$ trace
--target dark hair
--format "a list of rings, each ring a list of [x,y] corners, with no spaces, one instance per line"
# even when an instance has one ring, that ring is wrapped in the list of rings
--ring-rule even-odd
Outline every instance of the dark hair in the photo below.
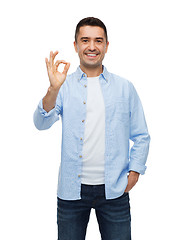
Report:
[[[75,32],[75,40],[77,43],[77,35],[78,37],[80,27],[85,26],[96,26],[101,27],[104,31],[106,39],[106,42],[108,42],[107,30],[105,25],[100,19],[92,17],[88,17],[83,19],[77,24]]]

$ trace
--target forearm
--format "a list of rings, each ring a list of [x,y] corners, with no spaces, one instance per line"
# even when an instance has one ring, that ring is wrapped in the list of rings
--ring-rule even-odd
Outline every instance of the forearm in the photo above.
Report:
[[[134,139],[134,144],[131,149],[130,152],[130,156],[129,171],[131,170],[137,172],[141,174],[145,174],[144,173],[146,169],[145,163],[146,165],[146,163],[149,150],[150,138],[150,136],[148,132],[143,133],[145,134],[141,134],[137,136],[136,135]]]
[[[35,111],[33,116],[33,120],[35,125],[38,130],[44,130],[50,128],[59,118],[59,116],[57,110],[59,111],[59,108],[54,108],[51,111],[47,112],[45,111],[43,107],[42,99],[41,99]]]
[[[134,143],[130,151],[130,156],[129,171],[134,171],[144,175],[146,168],[145,164],[146,164],[149,148],[150,139],[150,135],[149,135],[146,122],[142,105],[139,97],[132,83],[130,83],[130,138]]]
[[[43,107],[46,112],[48,112],[54,108],[56,103],[57,96],[60,88],[56,89],[55,89],[50,86],[48,89],[48,90],[44,98],[43,99]]]

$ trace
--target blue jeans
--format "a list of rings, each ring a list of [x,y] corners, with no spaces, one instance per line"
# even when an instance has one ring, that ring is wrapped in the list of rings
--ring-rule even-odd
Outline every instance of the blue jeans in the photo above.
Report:
[[[95,209],[97,219],[102,240],[131,240],[131,220],[130,211],[129,194],[125,193],[120,197],[114,199],[110,199],[106,200],[105,195],[105,185],[91,185],[81,184],[81,200],[64,200],[57,197],[57,213],[58,235],[58,240],[85,240],[87,226],[89,221],[90,214],[91,208]]]

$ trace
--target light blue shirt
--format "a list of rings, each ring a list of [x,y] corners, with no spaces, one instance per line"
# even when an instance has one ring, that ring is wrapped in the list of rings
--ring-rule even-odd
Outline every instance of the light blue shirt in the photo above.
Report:
[[[129,171],[134,171],[144,175],[146,168],[146,162],[149,149],[150,136],[147,127],[141,102],[137,93],[132,83],[127,80],[107,71],[106,67],[103,66],[103,73],[99,76],[105,107],[105,195],[106,199],[113,199],[121,196],[124,192],[127,185],[127,176]],[[62,134],[61,157],[61,162],[59,171],[58,182],[57,196],[62,199],[67,200],[76,200],[81,199],[81,185],[82,163],[82,154],[84,134],[86,114],[87,94],[87,75],[78,67],[76,71],[68,76],[59,91],[57,98],[55,107],[47,113],[43,108],[42,98],[34,114],[34,123],[37,129],[42,130],[50,128],[60,117],[62,121]],[[130,150],[130,140],[134,142]]]

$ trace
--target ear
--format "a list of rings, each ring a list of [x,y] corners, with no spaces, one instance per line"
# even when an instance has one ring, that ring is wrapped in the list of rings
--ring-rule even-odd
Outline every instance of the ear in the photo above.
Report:
[[[107,53],[109,44],[109,42],[106,43],[106,48],[105,53]]]
[[[78,53],[77,43],[74,41],[74,47],[76,52]]]

